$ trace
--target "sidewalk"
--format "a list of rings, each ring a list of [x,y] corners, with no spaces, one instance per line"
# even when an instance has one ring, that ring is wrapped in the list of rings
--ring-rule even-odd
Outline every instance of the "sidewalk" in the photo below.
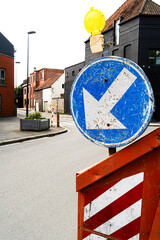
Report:
[[[53,136],[67,132],[67,130],[66,129],[62,127],[58,127],[54,126],[54,127],[51,126],[49,130],[45,130],[40,132],[30,131],[21,131],[20,128],[20,118],[19,116],[17,117],[12,117],[0,118],[0,146],[13,143],[21,142],[34,139],[45,137]]]
[[[63,127],[58,127],[54,126],[54,127],[51,126],[49,130],[41,131],[42,132],[30,131],[21,131],[20,128],[20,118],[24,118],[25,114],[25,109],[18,109],[18,116],[16,117],[12,117],[0,118],[0,146],[8,144],[26,141],[39,138],[53,136],[64,133],[68,132],[66,131],[68,130]],[[151,127],[160,127],[160,122],[152,122],[148,125]],[[50,118],[50,115],[52,114],[42,113],[42,116],[45,116],[46,118]]]

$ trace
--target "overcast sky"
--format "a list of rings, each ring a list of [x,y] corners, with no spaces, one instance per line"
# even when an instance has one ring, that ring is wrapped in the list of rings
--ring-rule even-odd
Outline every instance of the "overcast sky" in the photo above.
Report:
[[[86,13],[93,7],[100,10],[104,13],[106,19],[112,15],[126,0],[79,0],[81,1],[73,0],[34,0],[5,0],[1,2],[1,7],[0,20],[1,26],[0,30],[5,37],[13,44],[16,50],[15,57],[15,62],[18,61],[22,63],[16,65],[15,70],[17,77],[17,84],[20,85],[27,76],[27,31],[36,31],[36,34],[30,35],[30,56],[29,73],[33,72],[35,66],[37,70],[44,68],[58,68],[63,69],[74,64],[84,61],[85,55],[85,46],[84,42],[89,36],[84,27],[84,18]],[[160,0],[153,0],[157,3],[160,4]]]

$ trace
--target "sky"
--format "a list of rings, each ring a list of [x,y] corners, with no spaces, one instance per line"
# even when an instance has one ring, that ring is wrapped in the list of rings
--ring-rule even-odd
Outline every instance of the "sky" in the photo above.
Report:
[[[32,31],[36,31],[36,33],[29,36],[29,73],[34,72],[34,66],[38,71],[42,68],[57,68],[62,69],[78,63],[84,61],[85,57],[85,41],[91,35],[85,30],[84,23],[84,18],[87,12],[93,7],[102,11],[107,19],[126,1],[124,0],[79,0],[81,1],[73,0],[25,0],[6,0],[1,2],[1,8],[2,10],[0,16],[0,32],[13,44],[16,51],[15,54],[15,62],[20,62],[20,64],[15,64],[15,77],[16,85],[19,86],[27,77],[27,32]],[[157,3],[160,4],[160,0],[153,0]]]

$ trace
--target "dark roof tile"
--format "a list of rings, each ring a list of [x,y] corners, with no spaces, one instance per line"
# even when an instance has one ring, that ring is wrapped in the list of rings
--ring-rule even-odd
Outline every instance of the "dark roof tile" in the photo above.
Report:
[[[121,18],[121,22],[123,22],[131,18],[140,14],[146,15],[160,15],[160,5],[157,4],[151,0],[127,0],[122,4],[120,8],[118,8],[116,12],[110,17],[106,20],[106,22],[103,32],[107,30],[112,27],[113,27],[114,21],[115,21]]]

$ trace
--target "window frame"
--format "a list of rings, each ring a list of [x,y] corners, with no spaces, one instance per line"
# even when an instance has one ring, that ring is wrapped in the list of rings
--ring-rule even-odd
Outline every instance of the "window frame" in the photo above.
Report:
[[[157,52],[158,50],[160,55],[160,49],[156,48],[158,49],[149,49],[149,54],[148,61],[150,66],[159,66],[160,64],[160,57],[157,57]],[[154,51],[154,55],[152,57],[150,54],[151,51]],[[159,58],[159,63],[157,63],[157,58]],[[151,63],[152,59],[154,61],[155,62]]]
[[[0,112],[2,112],[2,95],[0,93]]]
[[[120,43],[120,19],[116,20],[114,22],[114,40],[113,38],[114,45],[118,46]]]
[[[43,81],[44,75],[43,77],[43,72],[40,72],[40,81]]]
[[[72,76],[75,76],[75,70],[72,71]]]
[[[6,70],[4,68],[0,68],[0,86],[6,86]],[[2,70],[4,73],[4,77],[2,77]],[[1,83],[1,81],[4,81],[4,84]]]

